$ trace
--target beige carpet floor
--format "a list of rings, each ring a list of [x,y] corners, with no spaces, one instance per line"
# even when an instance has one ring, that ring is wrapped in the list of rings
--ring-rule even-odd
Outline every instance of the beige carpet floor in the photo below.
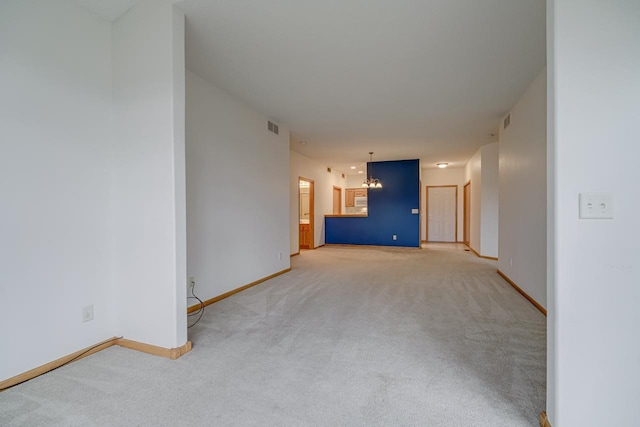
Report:
[[[201,322],[189,331],[194,350],[174,362],[115,346],[11,389],[0,394],[0,426],[91,426],[168,426],[173,425],[240,426],[537,426],[537,416],[545,407],[546,318],[496,274],[495,262],[476,257],[458,244],[430,244],[423,249],[323,247],[292,258],[293,271],[209,306]]]

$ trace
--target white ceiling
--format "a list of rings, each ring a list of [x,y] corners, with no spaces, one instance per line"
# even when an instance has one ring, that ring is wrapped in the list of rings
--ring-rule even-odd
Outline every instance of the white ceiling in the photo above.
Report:
[[[462,167],[480,146],[497,140],[498,124],[545,64],[545,0],[185,0],[179,3],[186,12],[186,59],[188,68],[271,119],[289,128],[292,133],[292,149],[347,173],[349,164],[363,165],[374,150],[374,161],[421,158],[424,166],[435,166],[436,162],[444,161]],[[77,3],[112,4],[111,14],[117,14],[117,3],[122,13],[132,6],[136,0],[73,0]]]
[[[72,0],[72,2],[79,6],[91,11],[106,20],[110,21],[114,21],[130,9],[140,1],[138,0]]]

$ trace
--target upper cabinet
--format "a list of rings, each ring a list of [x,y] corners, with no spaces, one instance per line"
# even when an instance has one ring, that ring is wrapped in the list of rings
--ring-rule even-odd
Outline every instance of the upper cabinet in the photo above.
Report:
[[[367,188],[347,188],[345,191],[345,207],[355,207],[355,197],[367,197]]]
[[[348,187],[345,191],[345,207],[354,207],[355,199],[355,189],[349,188]]]

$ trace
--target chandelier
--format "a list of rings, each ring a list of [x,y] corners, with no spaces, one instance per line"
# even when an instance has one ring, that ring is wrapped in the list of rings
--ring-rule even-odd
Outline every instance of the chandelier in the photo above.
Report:
[[[362,188],[382,188],[382,183],[378,180],[380,179],[375,179],[373,176],[373,163],[372,158],[373,152],[369,152],[370,156],[370,161],[369,165],[370,169],[370,177],[365,180],[362,184]]]

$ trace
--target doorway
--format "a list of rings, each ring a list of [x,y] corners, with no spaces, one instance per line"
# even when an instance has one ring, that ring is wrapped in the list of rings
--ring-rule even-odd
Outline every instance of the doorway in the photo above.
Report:
[[[427,240],[430,242],[457,242],[457,185],[448,185],[446,186],[427,186],[426,205],[427,217],[426,226]]]
[[[314,181],[310,179],[299,177],[298,181],[299,193],[299,249],[314,249],[314,244]]]
[[[470,186],[471,182],[469,181],[464,187],[464,209],[463,217],[464,215],[463,228],[463,241],[466,245],[470,246],[470,221],[471,199],[471,188]]]
[[[333,186],[333,214],[336,215],[341,215],[342,213],[341,209],[342,203],[342,189],[339,187]]]

